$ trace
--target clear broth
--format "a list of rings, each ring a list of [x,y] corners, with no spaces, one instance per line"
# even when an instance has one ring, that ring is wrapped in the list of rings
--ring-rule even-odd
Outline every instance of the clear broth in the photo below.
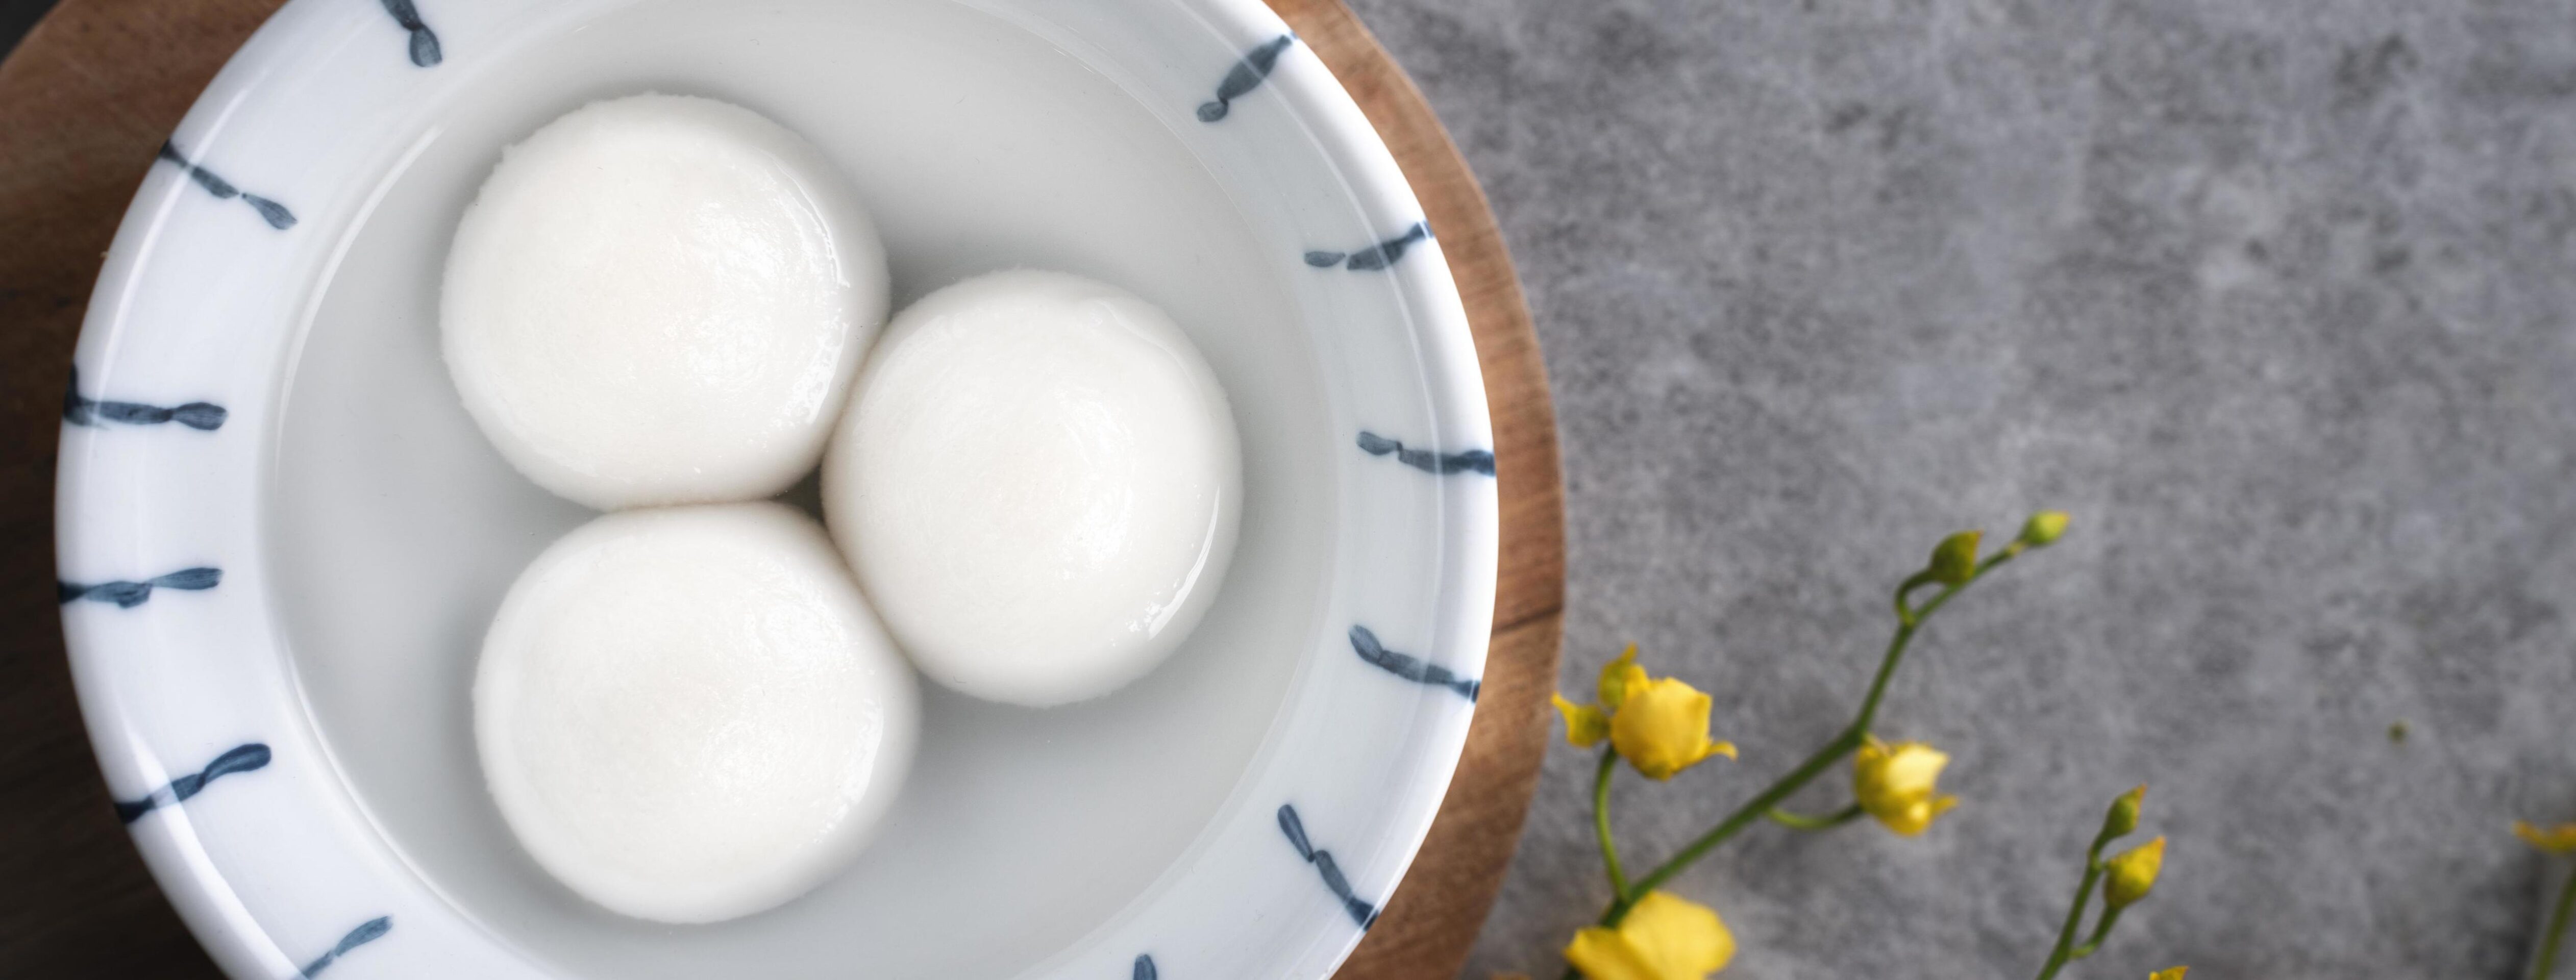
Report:
[[[947,0],[644,1],[550,35],[518,38],[421,116],[418,138],[394,161],[322,284],[288,381],[270,502],[271,565],[298,681],[336,765],[386,840],[433,889],[496,935],[568,975],[591,977],[1008,977],[1061,951],[1147,893],[1211,822],[1271,727],[1302,652],[1318,648],[1333,521],[1323,384],[1277,262],[1207,170],[1125,91],[1035,34]],[[871,212],[890,252],[896,306],[962,277],[1009,266],[1062,269],[1115,283],[1157,302],[1189,331],[1227,386],[1245,447],[1247,503],[1238,555],[1214,609],[1177,656],[1145,679],[1096,702],[1040,712],[982,703],[928,686],[921,756],[905,793],[877,840],[846,873],[786,907],[717,926],[671,927],[625,919],[581,901],[526,859],[488,799],[472,745],[469,686],[481,636],[502,593],[533,554],[591,513],[545,493],[507,467],[464,414],[437,352],[437,289],[454,222],[505,145],[588,100],[646,91],[700,94],[751,106],[804,135],[840,165]]]

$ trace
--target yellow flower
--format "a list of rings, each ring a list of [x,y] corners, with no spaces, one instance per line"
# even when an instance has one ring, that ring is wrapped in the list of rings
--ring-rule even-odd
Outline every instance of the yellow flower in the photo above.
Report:
[[[2104,898],[2108,907],[2115,910],[2131,905],[2147,896],[2158,878],[2166,845],[2166,838],[2159,836],[2148,843],[2115,856],[2106,863],[2108,879],[2104,886]]]
[[[1712,698],[1676,678],[1630,681],[1625,692],[1625,699],[1610,719],[1612,746],[1642,774],[1655,780],[1666,780],[1679,771],[1718,754],[1734,759],[1738,752],[1732,743],[1711,741],[1708,734]]]
[[[1602,669],[1597,684],[1597,703],[1580,705],[1558,694],[1552,696],[1553,704],[1564,719],[1569,743],[1586,749],[1608,738],[1619,755],[1648,777],[1662,780],[1713,755],[1737,756],[1732,743],[1710,741],[1707,733],[1711,703],[1709,697],[1677,679],[1653,680],[1635,661],[1637,647],[1631,643],[1620,656]]]
[[[2565,823],[2545,830],[2528,822],[2517,821],[2513,828],[2515,834],[2533,847],[2547,853],[2556,854],[2576,853],[2576,823]]]
[[[1956,797],[1936,794],[1937,778],[1950,757],[1922,742],[1901,742],[1892,746],[1870,737],[1854,756],[1854,790],[1861,808],[1900,836],[1915,836],[1923,833],[1936,818],[1957,805]]]
[[[1570,744],[1580,748],[1590,748],[1610,735],[1610,716],[1596,705],[1577,705],[1560,694],[1552,694],[1553,705],[1563,717],[1567,727],[1566,737]]]
[[[2148,980],[2184,980],[2188,970],[2188,966],[2177,966],[2153,972]]]
[[[1700,980],[1724,968],[1736,952],[1735,939],[1715,911],[1666,892],[1654,891],[1638,901],[1615,928],[1594,926],[1582,929],[1564,950],[1565,959],[1590,980]]]

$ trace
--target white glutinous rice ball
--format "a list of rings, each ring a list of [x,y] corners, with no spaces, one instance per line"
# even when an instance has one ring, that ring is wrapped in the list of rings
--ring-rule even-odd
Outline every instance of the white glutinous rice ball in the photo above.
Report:
[[[506,459],[542,487],[598,509],[762,498],[777,493],[812,469],[841,410],[853,373],[886,313],[887,273],[882,246],[868,217],[829,162],[796,135],[750,110],[700,97],[643,95],[593,103],[567,114],[507,150],[462,218],[449,254],[440,310],[445,358],[468,411]]]
[[[702,924],[758,912],[797,897],[840,869],[861,848],[901,787],[917,742],[919,692],[913,674],[878,624],[821,527],[804,515],[772,502],[627,511],[599,517],[547,548],[512,585],[485,640],[473,694],[477,743],[486,779],[503,817],[535,861],[579,895],[619,913],[662,922]]]
[[[991,700],[1043,708],[1103,695],[1149,671],[1176,648],[1208,608],[1228,566],[1241,510],[1240,449],[1226,397],[1206,363],[1172,321],[1150,303],[1115,288],[1066,274],[1014,270],[971,279],[937,291],[898,315],[872,355],[824,464],[826,520],[889,629],[922,672],[953,690]]]

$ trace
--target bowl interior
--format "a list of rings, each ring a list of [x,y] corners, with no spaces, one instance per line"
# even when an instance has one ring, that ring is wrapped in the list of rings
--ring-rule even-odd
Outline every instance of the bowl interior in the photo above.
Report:
[[[1110,79],[1035,34],[948,0],[771,0],[750,4],[642,0],[561,29],[513,38],[422,111],[317,287],[279,411],[265,513],[276,612],[303,698],[334,763],[381,834],[427,884],[482,927],[567,975],[626,978],[732,976],[754,962],[763,976],[997,977],[1022,972],[1109,921],[1175,866],[1233,793],[1274,722],[1303,657],[1332,645],[1325,620],[1336,516],[1327,450],[1339,447],[1315,350],[1277,262],[1235,202],[1176,136]],[[1162,305],[1190,334],[1226,385],[1244,445],[1246,502],[1239,548],[1216,605],[1174,659],[1134,685],[1097,701],[1042,712],[981,703],[926,684],[925,727],[912,780],[876,842],[844,875],[781,909],[720,925],[672,928],[625,919],[589,905],[555,883],[521,853],[486,794],[471,740],[470,679],[482,634],[501,596],[528,559],[591,513],[542,491],[507,467],[463,412],[437,351],[437,287],[454,223],[504,146],[584,101],[646,91],[707,95],[752,107],[802,134],[839,165],[871,212],[890,253],[896,306],[967,275],[1018,266],[1068,270],[1119,285]]]

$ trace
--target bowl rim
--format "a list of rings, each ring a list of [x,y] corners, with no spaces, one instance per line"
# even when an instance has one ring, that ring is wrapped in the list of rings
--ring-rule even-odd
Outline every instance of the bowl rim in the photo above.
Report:
[[[300,701],[264,574],[266,480],[285,377],[327,273],[329,238],[272,250],[270,239],[363,220],[367,181],[270,180],[401,150],[341,148],[287,165],[276,101],[295,97],[362,112],[368,98],[418,88],[422,75],[471,54],[478,28],[506,21],[496,0],[453,0],[426,13],[404,0],[373,6],[290,0],[227,63],[179,124],[121,222],[84,317],[58,460],[57,563],[65,636],[85,721],[119,811],[165,894],[220,966],[234,976],[311,973],[367,946],[382,976],[553,976],[476,925],[417,878],[353,799]],[[1179,54],[1117,81],[1133,95],[1195,81],[1192,97],[1151,102],[1202,156],[1262,157],[1257,141],[1303,138],[1341,187],[1356,223],[1292,257],[1320,277],[1300,299],[1378,310],[1411,349],[1420,385],[1408,429],[1359,420],[1344,429],[1340,481],[1434,514],[1427,568],[1434,597],[1419,623],[1352,622],[1337,651],[1310,652],[1244,780],[1198,840],[1124,911],[1022,976],[1205,975],[1241,937],[1182,936],[1158,909],[1248,907],[1276,941],[1263,975],[1326,977],[1356,946],[1426,837],[1462,752],[1484,666],[1499,566],[1499,512],[1483,379],[1464,308],[1423,210],[1386,145],[1337,78],[1258,0],[1124,0],[1033,19],[1017,0],[956,0],[1035,30],[1096,66],[1142,63],[1111,50],[1115,16],[1162,9],[1149,40]],[[1398,744],[1368,776],[1257,780],[1302,747],[1332,750],[1365,725],[1291,718],[1294,701],[1360,692],[1383,702]],[[265,810],[233,829],[192,818],[188,801],[218,781],[285,783]],[[341,92],[306,92],[315,52],[382,65]],[[269,332],[248,343],[179,325],[197,312]],[[1391,283],[1390,300],[1314,299],[1326,290],[1361,281]],[[337,119],[304,119],[298,131],[363,147],[367,134],[324,133]],[[270,365],[218,379],[194,368],[226,361]],[[393,947],[416,944],[435,955],[399,960]],[[265,193],[279,184],[308,188],[292,201]],[[1240,147],[1215,148],[1219,135],[1249,130]],[[249,591],[254,602],[189,602]],[[1183,887],[1233,874],[1228,889]],[[273,661],[267,674],[240,653]]]

